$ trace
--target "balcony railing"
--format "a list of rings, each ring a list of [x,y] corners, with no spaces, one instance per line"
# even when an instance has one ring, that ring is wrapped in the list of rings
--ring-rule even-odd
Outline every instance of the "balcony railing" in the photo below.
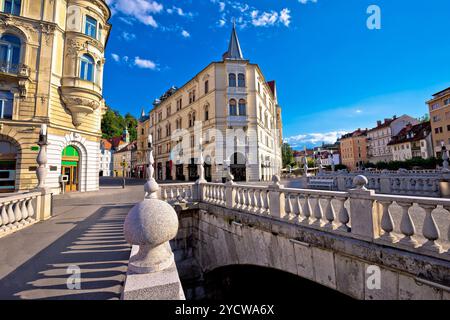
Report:
[[[19,74],[21,64],[14,64],[7,62],[0,62],[0,71],[1,73],[5,73],[15,75]]]

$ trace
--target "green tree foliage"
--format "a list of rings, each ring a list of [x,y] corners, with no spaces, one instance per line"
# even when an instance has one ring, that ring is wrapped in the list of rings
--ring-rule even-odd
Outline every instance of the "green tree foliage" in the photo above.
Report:
[[[418,119],[421,123],[430,121],[430,117],[428,113],[426,113],[426,114]]]
[[[282,148],[282,156],[283,168],[285,168],[288,166],[286,165],[290,165],[294,164],[294,158],[293,151],[291,147],[288,143],[283,143]]]
[[[127,113],[124,118],[119,112],[109,109],[103,116],[101,124],[102,132],[102,138],[108,139],[122,135],[125,128],[129,128],[128,129],[130,136],[130,141],[133,141],[137,139],[137,119],[133,117],[130,113]]]

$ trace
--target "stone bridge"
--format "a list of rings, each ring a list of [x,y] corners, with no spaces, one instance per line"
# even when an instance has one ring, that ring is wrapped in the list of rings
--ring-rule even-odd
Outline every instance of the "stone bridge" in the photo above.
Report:
[[[355,179],[356,188],[345,192],[324,191],[284,188],[276,176],[270,186],[239,185],[230,181],[225,184],[203,183],[160,185],[160,198],[172,204],[178,213],[180,224],[178,234],[171,244],[180,278],[188,280],[189,285],[184,285],[184,292],[187,298],[201,298],[203,275],[220,267],[236,265],[254,265],[284,271],[311,281],[357,299],[450,299],[450,214],[450,200],[407,196],[380,195],[366,188],[367,178],[360,176]]]

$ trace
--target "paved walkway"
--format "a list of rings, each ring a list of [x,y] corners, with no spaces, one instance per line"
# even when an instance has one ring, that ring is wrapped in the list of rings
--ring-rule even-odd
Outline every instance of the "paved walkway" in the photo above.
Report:
[[[54,197],[54,217],[8,236],[0,239],[0,299],[119,299],[125,277],[130,250],[129,245],[125,242],[122,231],[124,218],[131,207],[137,202],[143,199],[143,186],[131,186],[124,190],[102,190],[96,193],[80,194],[70,194]],[[76,283],[70,280],[77,268],[81,271],[81,289],[69,289],[67,283]]]

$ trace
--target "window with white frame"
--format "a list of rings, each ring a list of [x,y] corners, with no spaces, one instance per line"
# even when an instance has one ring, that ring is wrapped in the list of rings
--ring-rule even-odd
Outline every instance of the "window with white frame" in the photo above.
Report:
[[[84,54],[80,59],[80,78],[87,81],[94,82],[95,77],[94,74],[95,67],[95,62],[93,58],[89,55],[88,54]]]
[[[97,20],[92,17],[87,15],[86,17],[85,26],[85,34],[95,39],[97,39]]]
[[[11,92],[7,91],[0,90],[0,119],[12,119],[13,109],[14,96]]]

